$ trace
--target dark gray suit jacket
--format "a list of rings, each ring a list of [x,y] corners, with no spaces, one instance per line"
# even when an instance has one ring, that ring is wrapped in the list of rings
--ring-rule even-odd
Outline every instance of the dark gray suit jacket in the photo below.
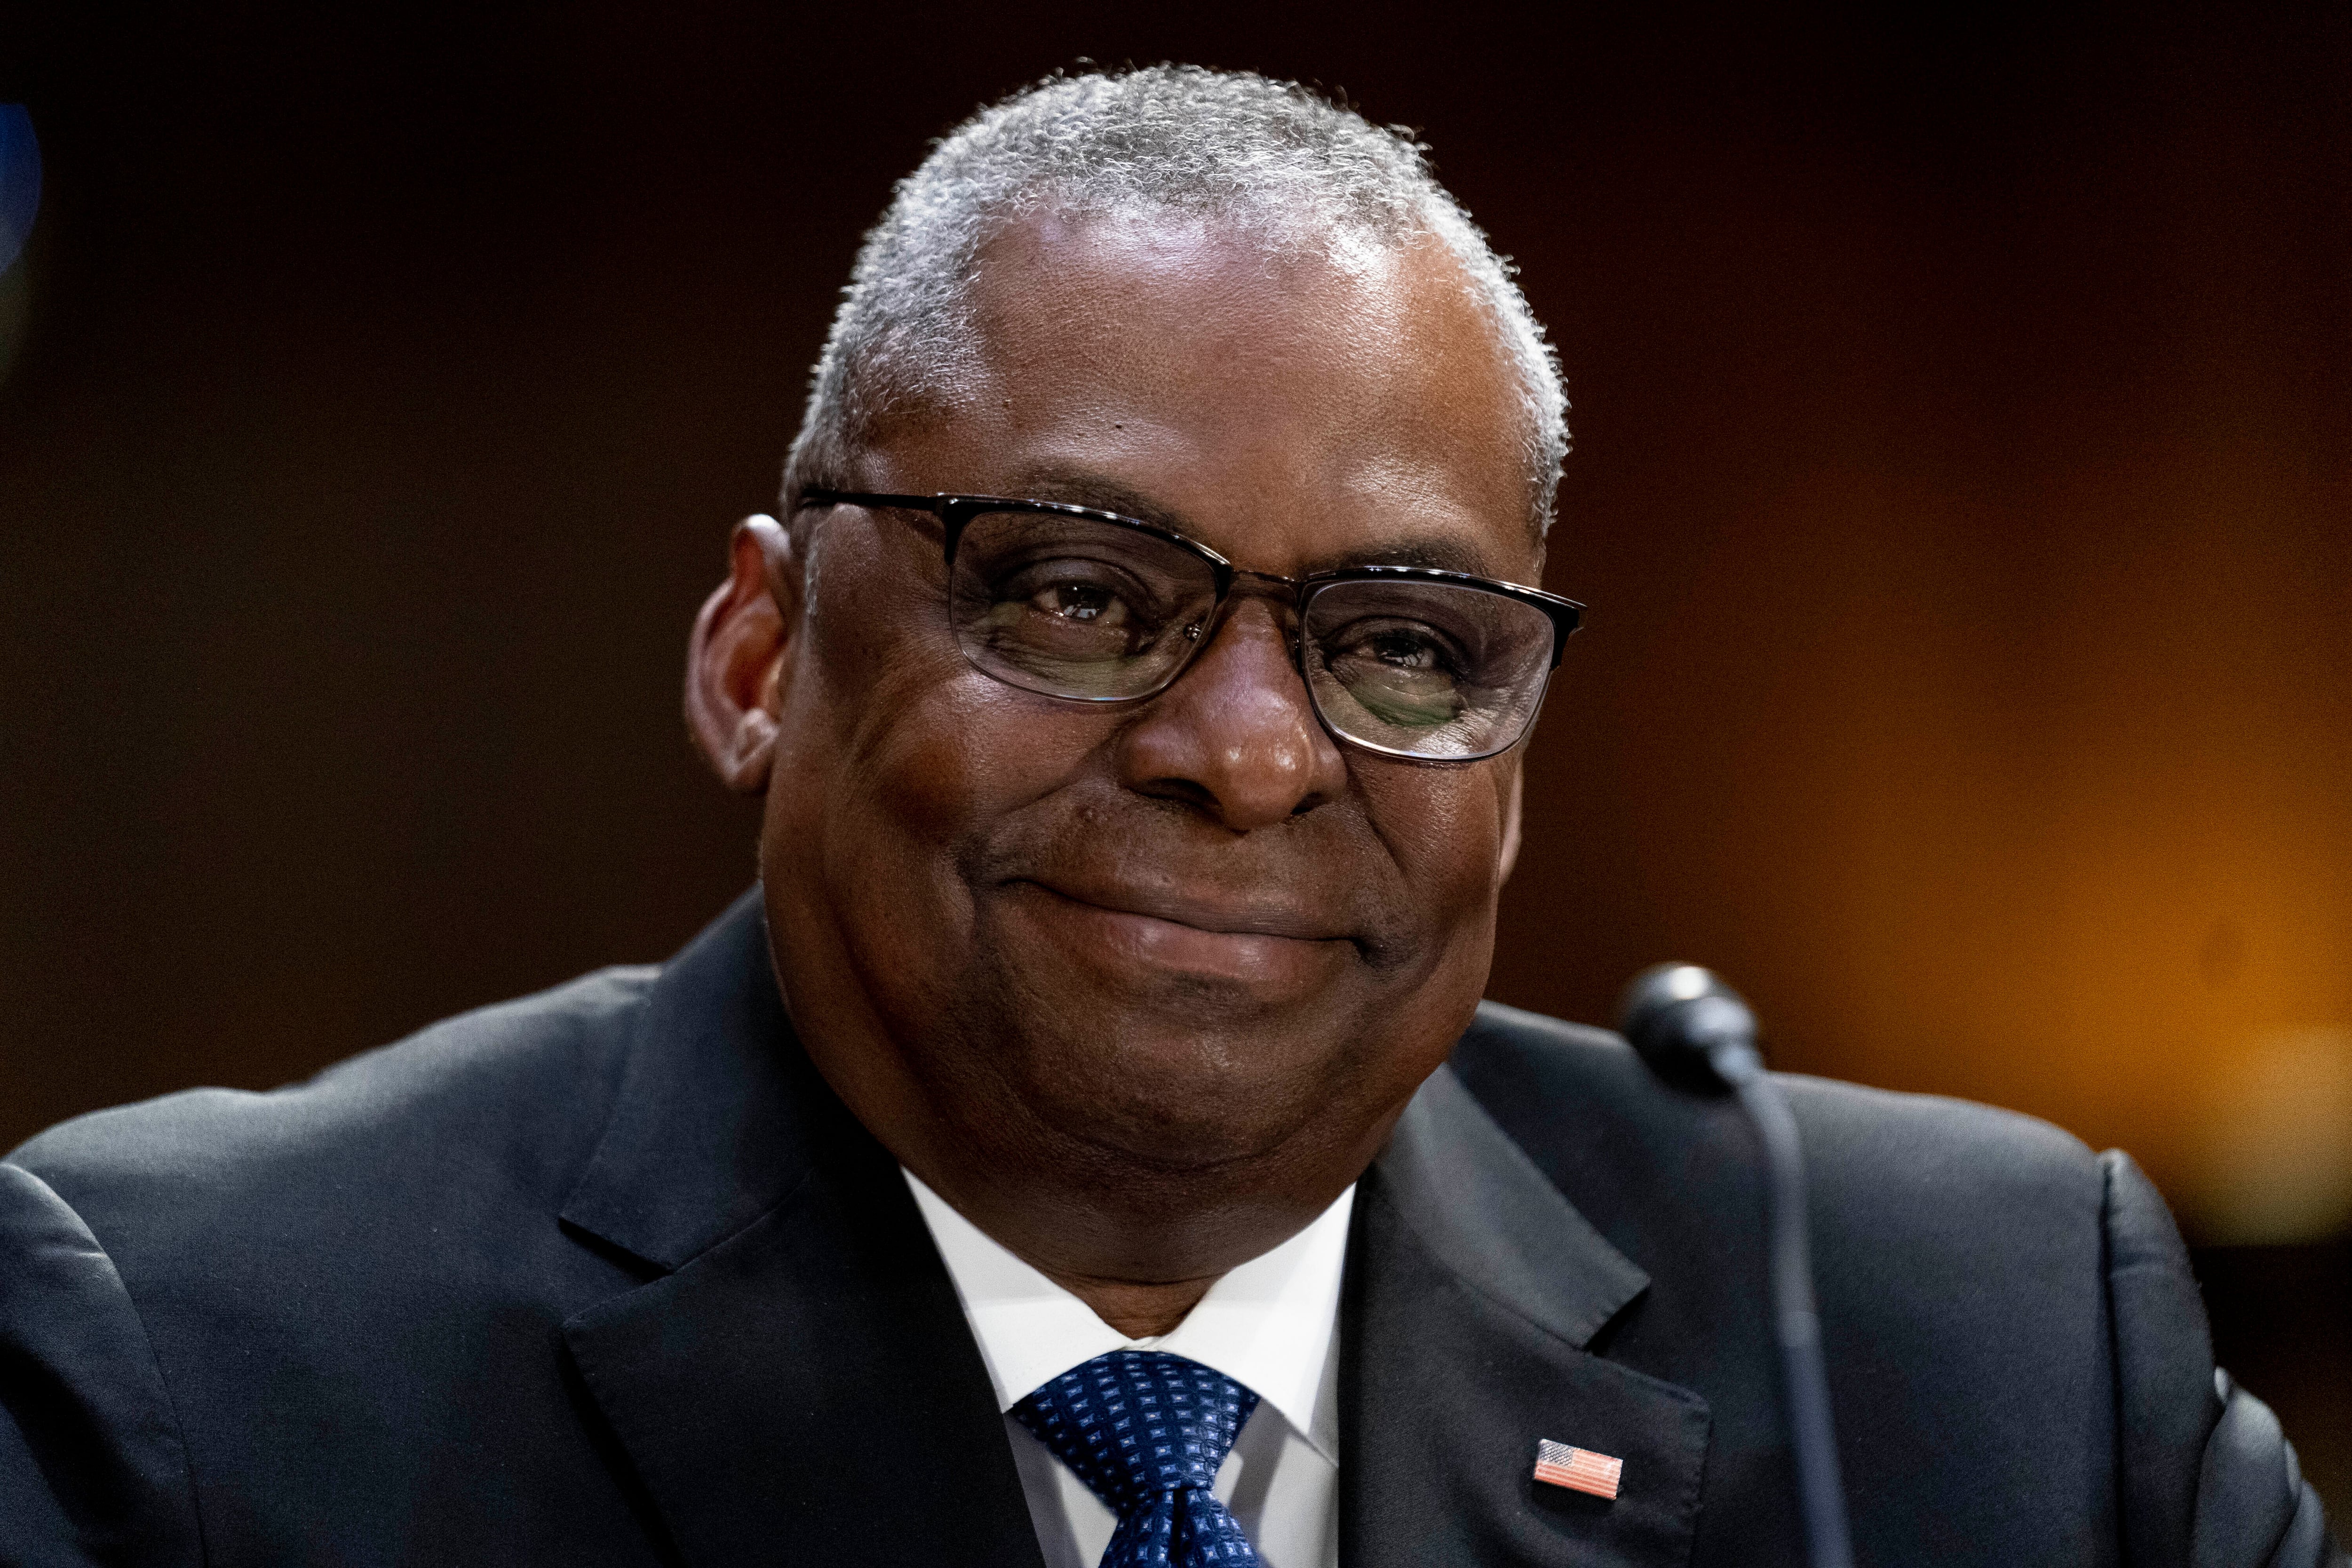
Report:
[[[894,1163],[810,1069],[777,1001],[756,901],[748,898],[663,970],[618,971],[449,1022],[274,1095],[204,1090],[75,1121],[0,1163],[0,1563],[22,1564],[1036,1564],[1040,1559],[992,1389],[948,1278]],[[1735,1108],[1662,1089],[1613,1037],[1491,1006],[1416,1100],[1359,1190],[1341,1321],[1341,1558],[1356,1564],[1791,1564],[1802,1560],[1764,1283],[1757,1152]],[[1861,1560],[1867,1564],[2311,1564],[2336,1560],[2318,1507],[2266,1409],[2217,1378],[2188,1261],[2159,1199],[2125,1157],[2095,1155],[2048,1126],[1982,1108],[1788,1079],[1815,1177],[1813,1230],[1835,1407]],[[1622,1457],[1622,1495],[1608,1503],[1530,1480],[1539,1436]]]

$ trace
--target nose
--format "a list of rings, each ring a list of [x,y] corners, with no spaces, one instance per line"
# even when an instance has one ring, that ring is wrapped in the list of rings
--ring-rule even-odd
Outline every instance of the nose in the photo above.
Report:
[[[1334,799],[1347,788],[1347,761],[1316,718],[1294,661],[1278,607],[1252,597],[1236,604],[1213,633],[1213,639],[1175,683],[1150,702],[1120,740],[1120,782],[1139,794],[1186,802],[1237,834],[1274,825]]]

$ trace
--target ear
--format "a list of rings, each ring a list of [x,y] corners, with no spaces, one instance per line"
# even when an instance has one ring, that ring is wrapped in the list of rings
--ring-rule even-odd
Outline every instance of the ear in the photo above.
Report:
[[[738,793],[760,794],[767,787],[780,720],[786,654],[800,620],[803,574],[789,537],[772,517],[758,513],[740,521],[731,535],[729,576],[703,605],[691,633],[684,693],[685,716],[691,739],[720,781]]]
[[[1512,770],[1504,807],[1502,841],[1498,857],[1497,885],[1507,881],[1515,867],[1522,841],[1522,812],[1524,765],[1515,765]]]

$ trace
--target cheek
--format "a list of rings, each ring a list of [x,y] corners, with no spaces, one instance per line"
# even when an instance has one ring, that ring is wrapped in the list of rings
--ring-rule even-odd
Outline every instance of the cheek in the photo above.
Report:
[[[852,605],[813,621],[807,690],[794,689],[794,753],[788,779],[781,769],[778,782],[797,798],[769,814],[772,826],[789,816],[796,846],[778,845],[762,856],[772,871],[801,879],[860,951],[889,953],[884,964],[906,974],[952,969],[970,940],[972,896],[965,877],[995,823],[1070,781],[1100,742],[1105,726],[1099,715],[1013,690],[972,669],[944,634],[877,639],[865,630],[879,618]]]
[[[878,825],[890,824],[887,837],[906,844],[950,842],[1009,781],[990,736],[1003,731],[999,688],[970,668],[945,630],[935,598],[917,584],[918,561],[908,542],[851,535],[823,546],[786,697],[775,785],[790,794],[770,818],[790,817],[807,844],[828,842],[828,858],[875,837]]]
[[[1439,772],[1391,766],[1367,770],[1360,785],[1381,837],[1400,869],[1423,942],[1424,964],[1383,1034],[1392,1049],[1385,1082],[1391,1095],[1406,1096],[1444,1057],[1473,1016],[1490,976],[1500,880],[1498,862],[1507,800],[1507,778],[1499,777],[1485,763]]]
[[[1358,784],[1370,820],[1400,869],[1407,893],[1443,944],[1452,946],[1447,935],[1465,926],[1489,926],[1500,884],[1498,864],[1507,795],[1486,765],[1439,770],[1376,763],[1360,770]]]
[[[1062,726],[1042,721],[1029,702],[957,659],[953,667],[892,682],[874,694],[873,713],[845,747],[844,807],[866,816],[866,832],[885,825],[882,839],[961,860],[965,847],[992,821],[1055,788],[1082,763],[1091,747],[1091,736],[1060,734]]]

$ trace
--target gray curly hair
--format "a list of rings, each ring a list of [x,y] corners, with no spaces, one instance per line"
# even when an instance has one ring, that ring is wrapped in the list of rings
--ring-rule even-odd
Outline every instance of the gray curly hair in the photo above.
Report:
[[[970,289],[983,244],[1003,226],[1040,213],[1121,218],[1170,212],[1235,221],[1276,252],[1315,251],[1346,266],[1351,251],[1391,251],[1425,237],[1440,241],[1462,267],[1471,296],[1496,328],[1521,384],[1533,531],[1539,541],[1549,525],[1559,468],[1568,448],[1565,399],[1557,359],[1505,258],[1433,175],[1425,147],[1403,128],[1381,127],[1296,83],[1191,66],[1161,65],[1114,73],[1052,77],[982,110],[941,140],[917,170],[898,183],[888,208],[865,239],[813,377],[804,418],[785,466],[784,501],[789,509],[804,484],[837,479],[885,415],[940,396],[977,368]]]

